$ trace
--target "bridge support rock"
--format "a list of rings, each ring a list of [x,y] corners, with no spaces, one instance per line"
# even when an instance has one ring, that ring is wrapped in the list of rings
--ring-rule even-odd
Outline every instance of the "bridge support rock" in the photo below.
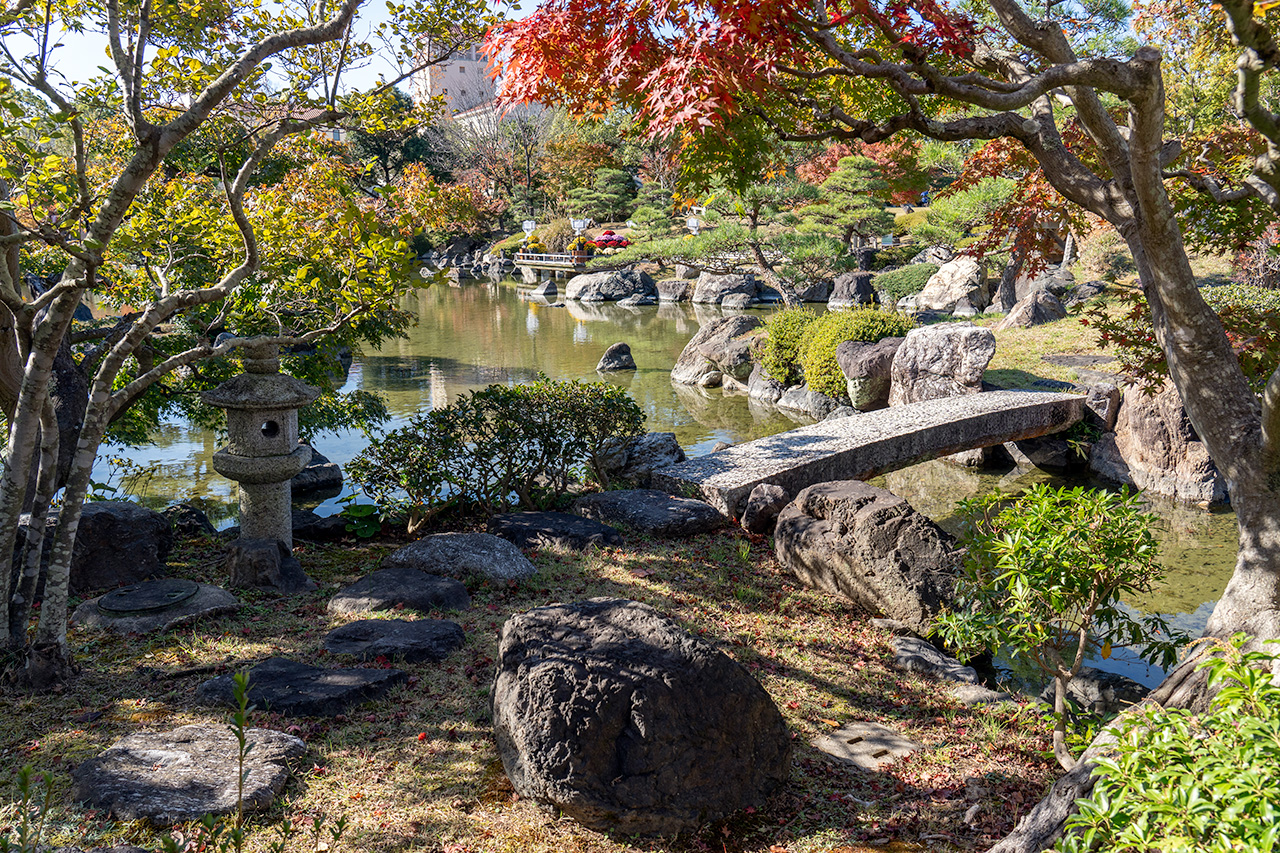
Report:
[[[778,559],[808,586],[842,595],[872,614],[882,614],[902,623],[921,635],[929,635],[934,617],[954,598],[954,581],[960,562],[952,537],[896,495],[857,480],[816,484],[805,489],[780,513],[774,535]]]

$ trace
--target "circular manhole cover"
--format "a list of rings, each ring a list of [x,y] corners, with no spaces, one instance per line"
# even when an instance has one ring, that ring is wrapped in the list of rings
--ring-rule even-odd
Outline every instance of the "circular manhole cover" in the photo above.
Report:
[[[119,615],[132,615],[165,610],[178,605],[195,596],[199,589],[199,584],[186,579],[169,578],[139,583],[115,590],[102,596],[97,605],[98,609],[106,614]]]

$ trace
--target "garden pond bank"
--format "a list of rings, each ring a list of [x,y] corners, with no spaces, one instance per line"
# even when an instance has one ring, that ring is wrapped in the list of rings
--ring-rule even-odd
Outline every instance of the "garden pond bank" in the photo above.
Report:
[[[797,423],[776,410],[739,396],[671,384],[669,371],[689,339],[706,322],[725,315],[718,307],[675,303],[636,307],[568,301],[564,308],[541,304],[510,284],[473,283],[460,287],[434,286],[410,295],[419,320],[406,336],[356,358],[345,387],[376,391],[386,398],[394,426],[423,409],[444,405],[462,394],[494,383],[527,381],[541,372],[554,379],[599,379],[595,366],[607,346],[622,340],[630,345],[639,369],[603,376],[626,389],[647,414],[647,430],[672,432],[691,457],[709,452],[717,442],[735,443],[791,429]],[[1234,566],[1236,547],[1235,519],[1229,510],[1207,511],[1159,500],[1151,507],[1163,519],[1162,559],[1170,574],[1161,590],[1132,605],[1165,614],[1174,627],[1198,634]],[[234,484],[213,473],[210,458],[221,443],[214,433],[172,423],[156,439],[156,445],[125,453],[134,464],[155,471],[146,486],[146,502],[162,506],[181,496],[193,497],[220,527],[234,523]],[[935,462],[891,474],[873,481],[908,499],[919,510],[955,532],[954,505],[958,499],[994,490],[1020,488],[1042,480],[1061,480],[1038,471],[980,472]],[[366,444],[363,435],[356,430],[316,437],[317,448],[342,466]],[[1100,663],[1150,685],[1160,680],[1143,665],[1117,660]],[[341,494],[322,501],[320,515],[337,512],[338,499],[350,493],[349,484]]]

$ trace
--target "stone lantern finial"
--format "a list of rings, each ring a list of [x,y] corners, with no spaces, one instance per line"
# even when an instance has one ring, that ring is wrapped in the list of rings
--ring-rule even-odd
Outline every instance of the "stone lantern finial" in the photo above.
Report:
[[[273,343],[247,345],[241,355],[245,372],[202,394],[204,402],[227,411],[228,446],[214,453],[212,464],[217,472],[239,484],[241,538],[278,540],[292,550],[292,506],[290,480],[309,464],[312,452],[310,447],[298,444],[298,408],[314,401],[321,391],[294,377],[279,373],[279,347]]]

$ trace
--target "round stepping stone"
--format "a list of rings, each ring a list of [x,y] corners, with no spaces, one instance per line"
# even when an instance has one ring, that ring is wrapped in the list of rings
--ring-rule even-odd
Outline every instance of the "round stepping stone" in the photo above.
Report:
[[[249,670],[248,699],[253,706],[289,716],[336,716],[355,704],[380,697],[393,686],[407,680],[407,674],[400,670],[367,669],[357,668],[332,670],[319,668],[282,658],[271,658]],[[196,698],[204,703],[236,707],[233,674],[226,674],[201,684],[196,691]]]
[[[470,598],[465,587],[461,582],[409,568],[385,568],[372,573],[341,590],[330,601],[326,609],[332,614],[352,614],[388,610],[400,606],[423,612],[438,610],[464,610],[470,607]]]
[[[495,515],[488,521],[488,531],[507,540],[521,549],[532,549],[542,547],[559,547],[564,549],[581,551],[593,546],[620,546],[624,543],[621,534],[614,528],[591,519],[565,513],[548,511],[513,513]]]
[[[142,634],[173,629],[189,624],[201,618],[228,615],[239,609],[239,602],[231,593],[218,587],[182,579],[168,578],[130,585],[84,602],[76,608],[71,619],[71,624],[123,633]]]
[[[85,761],[73,770],[74,798],[94,808],[108,810],[116,820],[129,821],[145,818],[162,825],[198,819],[207,814],[224,814],[236,811],[238,798],[238,744],[232,732],[225,726],[187,725],[171,731],[133,734],[120,740],[96,758]],[[289,776],[288,761],[302,755],[306,745],[299,738],[276,731],[252,728],[245,733],[252,747],[245,759],[244,803],[246,811],[266,810],[283,789]]]
[[[324,648],[332,654],[352,655],[363,660],[371,660],[381,657],[403,660],[407,662],[440,661],[465,644],[464,630],[456,623],[445,620],[429,620],[409,621],[396,619],[392,620],[360,620],[335,629],[327,635]]]
[[[695,535],[723,526],[728,520],[712,506],[702,501],[672,496],[660,491],[647,489],[611,491],[584,496],[575,501],[572,508],[574,513],[600,522],[622,525],[656,537],[677,537]]]
[[[401,548],[386,557],[382,564],[383,569],[408,568],[432,574],[463,578],[474,575],[497,581],[521,580],[536,574],[536,569],[516,546],[504,539],[488,533],[446,533],[428,536]]]
[[[866,722],[853,722],[813,741],[814,746],[840,763],[852,765],[873,771],[902,757],[908,756],[923,747],[919,743],[906,739],[891,729],[878,724]]]

